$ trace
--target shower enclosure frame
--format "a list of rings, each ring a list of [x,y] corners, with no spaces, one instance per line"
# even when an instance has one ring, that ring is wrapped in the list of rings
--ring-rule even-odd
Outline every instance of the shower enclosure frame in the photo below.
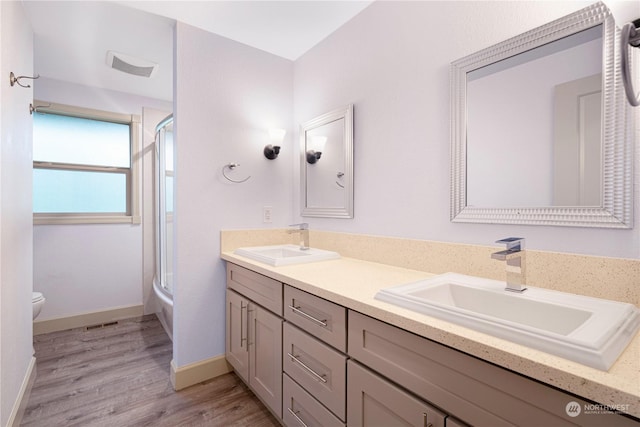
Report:
[[[159,304],[157,315],[169,336],[172,337],[173,315],[173,267],[174,263],[173,256],[173,178],[174,174],[173,137],[171,139],[171,154],[167,154],[167,133],[173,134],[173,130],[169,131],[169,127],[173,125],[173,115],[169,115],[156,126],[154,169],[154,189],[155,195],[154,208],[155,230],[155,265],[153,285],[154,292],[158,298]],[[168,191],[168,178],[171,179],[170,191]],[[171,169],[167,168],[168,159],[171,163]]]

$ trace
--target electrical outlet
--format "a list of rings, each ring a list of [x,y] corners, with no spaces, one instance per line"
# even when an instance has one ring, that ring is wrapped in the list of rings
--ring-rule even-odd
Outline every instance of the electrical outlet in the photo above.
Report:
[[[263,223],[272,223],[272,207],[270,206],[264,206],[263,209]]]

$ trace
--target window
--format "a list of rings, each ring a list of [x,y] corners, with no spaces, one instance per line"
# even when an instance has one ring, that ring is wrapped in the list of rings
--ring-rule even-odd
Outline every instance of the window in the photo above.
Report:
[[[61,105],[38,107],[33,119],[33,198],[34,220],[35,224],[76,223],[107,223],[120,222],[139,223],[137,188],[137,165],[136,156],[138,144],[139,120],[137,116],[117,114]]]

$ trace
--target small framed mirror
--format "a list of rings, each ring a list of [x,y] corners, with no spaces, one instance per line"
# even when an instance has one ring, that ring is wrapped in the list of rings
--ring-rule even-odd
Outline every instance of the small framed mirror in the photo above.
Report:
[[[620,73],[617,69],[620,54],[615,43],[618,31],[608,8],[601,2],[451,63],[451,221],[462,222],[621,228],[632,228],[633,137],[629,126],[630,114],[624,98]]]
[[[304,123],[301,127],[301,199],[302,203],[301,216],[307,217],[353,218],[353,104],[345,107],[329,112]]]

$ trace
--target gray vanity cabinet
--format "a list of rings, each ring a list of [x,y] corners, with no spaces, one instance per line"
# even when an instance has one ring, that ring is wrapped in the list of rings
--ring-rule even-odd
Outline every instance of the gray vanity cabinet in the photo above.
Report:
[[[581,414],[576,418],[570,416],[566,408],[570,405],[585,407],[589,402],[527,378],[404,330],[350,310],[349,315],[348,348],[350,357],[397,384],[401,384],[402,388],[461,420],[472,425],[498,427],[515,426],[609,426],[639,426],[634,420],[614,414]],[[348,401],[357,394],[352,391],[352,365],[350,361],[348,374],[349,388]],[[350,401],[348,408],[350,426],[354,408]],[[453,425],[461,421],[451,420]]]
[[[328,426],[372,427],[379,426],[466,427],[470,425],[500,427],[515,426],[639,426],[636,420],[607,412],[574,414],[566,408],[574,406],[588,408],[590,403],[577,397],[446,346],[316,296],[229,262],[227,269],[226,358],[237,373],[285,426]]]
[[[282,283],[229,263],[227,270],[226,313],[226,358],[237,373],[272,412],[278,417],[282,417],[282,294]]]

